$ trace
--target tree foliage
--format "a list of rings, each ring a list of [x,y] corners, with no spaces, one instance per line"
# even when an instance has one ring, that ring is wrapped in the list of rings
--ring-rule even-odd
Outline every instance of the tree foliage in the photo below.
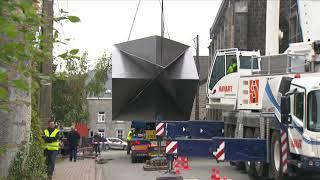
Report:
[[[98,96],[102,93],[100,92],[105,92],[105,83],[103,82],[106,82],[108,78],[108,72],[110,72],[112,68],[111,57],[104,53],[101,58],[99,58],[95,66],[94,71],[94,75],[90,81],[87,86],[88,95],[93,96],[100,97]]]
[[[53,81],[52,98],[53,96],[52,107],[52,112],[55,119],[57,121],[64,126],[70,126],[72,122],[82,122],[87,123],[89,114],[88,111],[86,97],[86,91],[85,91],[87,75],[88,68],[87,59],[87,52],[83,53],[82,57],[75,57],[70,51],[70,55],[66,55],[66,70],[60,73],[56,73],[56,77]],[[79,61],[71,60],[74,58],[79,59]]]
[[[31,95],[32,112],[31,123],[31,133],[26,136],[30,139],[27,143],[23,143],[10,166],[8,179],[46,179],[46,170],[43,153],[43,143],[41,136],[40,122],[38,112],[38,96],[40,83],[48,83],[52,75],[45,75],[41,73],[40,67],[47,59],[52,59],[51,54],[53,43],[66,43],[59,39],[59,32],[54,30],[53,36],[53,41],[48,40],[43,32],[43,27],[46,27],[53,20],[40,13],[38,8],[39,4],[38,0],[0,0],[0,110],[4,113],[10,112],[9,104],[14,103],[9,97],[9,87],[13,88],[17,91]],[[68,20],[71,22],[79,22],[79,18],[75,16],[71,16],[67,13],[63,12],[61,17],[54,18],[55,21]],[[0,148],[0,155],[4,155],[11,149],[5,145]],[[75,56],[78,52],[76,49],[67,54]]]
[[[88,123],[89,119],[89,115],[88,104],[87,99],[88,95],[97,95],[105,91],[105,83],[107,79],[107,74],[111,67],[111,58],[105,53],[98,59],[96,64],[94,68],[94,74],[91,78],[88,68],[88,55],[85,51],[81,57],[74,56],[72,52],[70,51],[63,54],[64,59],[65,57],[66,67],[64,71],[56,74],[56,77],[53,82],[53,89],[52,93],[53,98],[52,105],[52,110],[55,120],[59,122],[62,126],[70,126],[73,122],[77,122]],[[80,60],[77,61],[71,60],[75,58]]]

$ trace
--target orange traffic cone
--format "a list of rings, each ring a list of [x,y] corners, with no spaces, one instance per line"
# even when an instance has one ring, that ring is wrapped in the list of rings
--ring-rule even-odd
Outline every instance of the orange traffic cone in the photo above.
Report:
[[[174,168],[182,168],[181,163],[177,160],[175,160],[174,164]]]
[[[218,169],[216,172],[215,180],[220,180],[220,171]]]
[[[224,175],[223,180],[227,180],[227,177],[225,176]]]
[[[178,162],[180,161],[174,160],[173,165],[174,170],[176,174],[181,174],[180,169],[182,168],[180,163]]]
[[[215,180],[216,175],[215,172],[215,168],[213,167],[212,169],[211,180]]]
[[[183,165],[183,169],[186,170],[191,170],[191,169],[188,164],[188,161],[187,157],[185,157],[182,159]]]

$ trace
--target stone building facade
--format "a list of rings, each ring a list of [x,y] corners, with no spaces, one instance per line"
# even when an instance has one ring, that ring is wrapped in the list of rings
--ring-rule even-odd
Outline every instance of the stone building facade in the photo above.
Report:
[[[211,42],[209,46],[210,58],[212,61],[215,51],[218,49],[237,48],[241,50],[259,50],[263,56],[265,53],[266,20],[266,12],[267,0],[223,0],[219,9],[218,13],[210,30],[210,36]],[[302,41],[301,32],[298,20],[298,9],[296,0],[287,0],[285,1],[280,1],[280,12],[279,27],[283,35],[279,45],[279,52],[281,53],[285,51],[290,43]]]
[[[196,103],[194,99],[193,107],[190,118],[190,120],[202,120],[206,118],[206,109],[207,97],[206,92],[207,88],[206,84],[207,84],[208,71],[209,67],[209,57],[207,56],[199,56],[199,70],[200,74],[199,85],[199,119],[196,119],[195,116],[195,105]],[[194,58],[197,65],[196,59],[197,60],[195,56]]]
[[[131,124],[130,122],[122,121],[112,121],[112,82],[111,73],[108,74],[108,79],[106,83],[106,92],[102,93],[101,96],[97,97],[89,97],[87,98],[88,102],[89,114],[89,137],[93,136],[95,132],[98,132],[101,136],[106,137],[118,137],[124,139],[126,139],[127,134],[130,129]]]

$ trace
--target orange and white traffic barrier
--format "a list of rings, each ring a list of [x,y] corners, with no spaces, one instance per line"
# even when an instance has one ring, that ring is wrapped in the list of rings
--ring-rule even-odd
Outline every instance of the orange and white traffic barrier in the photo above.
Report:
[[[159,136],[164,136],[165,132],[165,123],[158,123],[156,127],[156,135]]]
[[[223,161],[225,158],[225,142],[223,141],[222,140],[219,144],[219,146],[217,150],[218,151],[213,152],[214,157],[218,160]]]
[[[166,141],[166,154],[177,154],[178,150],[178,142],[176,141]]]

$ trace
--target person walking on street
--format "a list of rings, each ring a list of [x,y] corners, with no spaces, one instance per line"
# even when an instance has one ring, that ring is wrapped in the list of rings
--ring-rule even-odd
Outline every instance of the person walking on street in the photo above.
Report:
[[[60,148],[60,142],[59,142],[61,135],[60,137],[59,129],[56,128],[55,125],[54,121],[50,120],[48,123],[48,128],[44,130],[44,134],[43,138],[45,143],[45,151],[44,151],[46,159],[47,169],[49,179],[52,179],[53,172],[54,172],[56,156],[57,156]]]
[[[80,136],[78,132],[77,132],[75,128],[72,127],[71,130],[70,134],[69,132],[68,140],[70,149],[70,153],[69,160],[72,161],[72,159],[75,163],[77,159],[77,149],[79,142]]]
[[[133,128],[128,132],[127,139],[127,155],[131,154],[130,153],[131,147],[130,141],[131,141],[134,134],[135,128]]]
[[[96,156],[99,154],[100,156],[100,148],[101,136],[97,133],[99,132],[96,132],[93,138],[94,146],[94,148]]]

